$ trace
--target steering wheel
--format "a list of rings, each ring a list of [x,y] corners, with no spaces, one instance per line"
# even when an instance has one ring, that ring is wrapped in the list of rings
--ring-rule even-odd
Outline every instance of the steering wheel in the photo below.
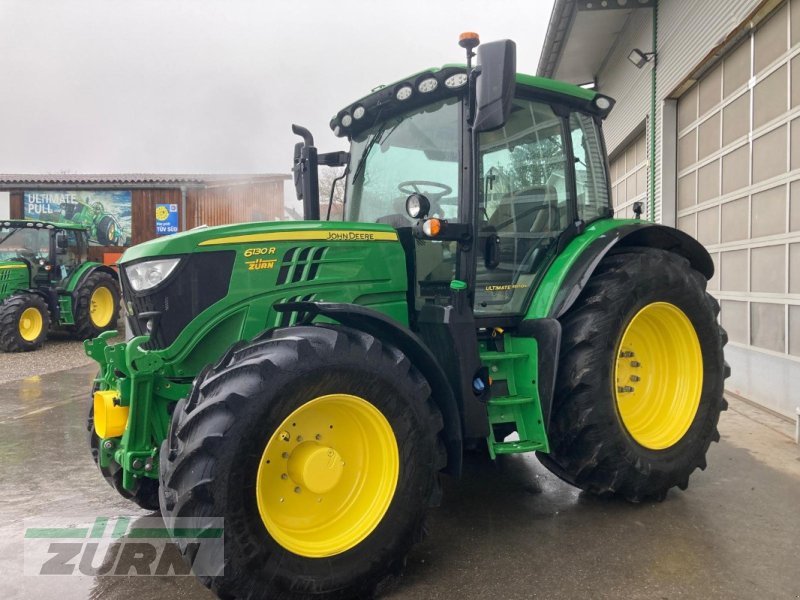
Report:
[[[418,180],[411,180],[398,183],[398,188],[400,192],[409,195],[413,193],[423,194],[424,192],[420,190],[420,186],[427,186],[437,188],[441,191],[437,192],[426,192],[437,200],[452,193],[452,188],[448,185],[432,181]]]
[[[427,196],[431,204],[430,214],[444,217],[445,214],[439,203],[440,199],[451,194],[453,190],[450,186],[438,182],[422,180],[408,180],[398,184],[398,188],[400,192],[407,196],[413,193],[422,194]],[[439,191],[433,191],[423,192],[419,186],[438,188]]]

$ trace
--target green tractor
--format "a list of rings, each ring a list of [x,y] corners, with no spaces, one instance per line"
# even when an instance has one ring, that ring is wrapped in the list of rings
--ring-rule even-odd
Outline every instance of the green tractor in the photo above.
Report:
[[[51,327],[62,327],[79,339],[92,338],[116,328],[119,314],[120,295],[116,272],[109,267],[87,260],[88,234],[82,226],[26,220],[0,221],[0,351],[9,352],[30,351],[41,347]]]
[[[76,198],[73,202],[63,204],[64,218],[71,222],[80,224],[88,230],[90,241],[102,246],[124,246],[127,242],[124,229],[114,215],[107,212],[101,202],[90,203]]]
[[[515,72],[515,45],[507,40],[478,45],[477,35],[465,35],[468,64],[429,69],[374,91],[338,112],[330,124],[335,134],[350,140],[349,152],[318,154],[309,131],[294,127],[304,140],[295,147],[295,181],[305,221],[243,224],[196,229],[129,248],[121,259],[121,280],[131,336],[127,343],[108,345],[109,333],[86,343],[87,353],[100,364],[87,425],[92,452],[104,477],[123,495],[147,509],[160,509],[168,527],[208,532],[224,519],[224,556],[202,553],[178,534],[175,539],[203,583],[224,598],[350,598],[377,595],[402,568],[411,546],[423,536],[426,511],[441,501],[440,473],[459,477],[466,450],[498,455],[532,452],[558,477],[588,492],[640,501],[661,500],[674,485],[684,490],[715,440],[723,400],[725,334],[717,323],[718,303],[704,291],[715,266],[701,244],[682,232],[650,222],[612,219],[608,170],[601,126],[614,101],[591,90]],[[343,221],[321,220],[317,177],[319,164],[347,167]]]

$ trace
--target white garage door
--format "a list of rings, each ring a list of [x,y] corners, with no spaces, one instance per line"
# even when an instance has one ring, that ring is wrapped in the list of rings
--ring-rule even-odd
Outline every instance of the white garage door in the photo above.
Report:
[[[800,356],[800,2],[792,2],[792,15],[786,2],[678,100],[677,195],[677,227],[697,237],[711,252],[718,270],[709,287],[722,303],[721,321],[734,345],[788,358]]]
[[[643,217],[649,215],[646,201],[647,195],[647,155],[646,136],[643,132],[619,151],[614,153],[610,162],[613,203],[616,218],[634,218],[633,209],[633,203],[640,200],[643,204]]]

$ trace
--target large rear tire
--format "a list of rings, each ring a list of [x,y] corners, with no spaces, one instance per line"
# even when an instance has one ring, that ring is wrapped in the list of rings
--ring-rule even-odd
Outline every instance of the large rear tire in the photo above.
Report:
[[[440,435],[442,417],[431,401],[429,384],[400,351],[356,330],[321,324],[276,330],[266,337],[233,349],[215,366],[198,376],[191,395],[176,405],[168,438],[160,449],[161,507],[166,523],[181,517],[180,527],[201,528],[214,526],[209,517],[224,517],[224,565],[197,564],[201,554],[191,557],[194,570],[218,574],[200,579],[221,597],[252,598],[313,598],[318,599],[371,597],[402,569],[412,544],[422,536],[425,513],[438,489],[438,473],[446,459]]]
[[[35,350],[41,347],[46,338],[50,325],[50,315],[46,304],[40,296],[33,294],[25,293],[10,297],[0,304],[0,350],[6,352],[22,352]]]
[[[562,479],[586,491],[601,495],[620,495],[632,501],[662,500],[674,485],[685,490],[693,471],[706,468],[706,454],[711,442],[720,440],[717,425],[720,413],[727,405],[722,392],[727,369],[722,352],[728,338],[717,322],[718,302],[705,292],[706,280],[686,259],[666,251],[649,248],[628,248],[613,252],[602,260],[575,304],[562,318],[562,341],[552,420],[550,426],[551,454],[538,456],[543,464]]]

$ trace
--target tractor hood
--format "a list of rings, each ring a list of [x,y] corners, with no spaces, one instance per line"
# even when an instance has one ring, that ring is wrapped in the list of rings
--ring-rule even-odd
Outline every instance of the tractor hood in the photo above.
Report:
[[[6,297],[10,295],[17,290],[29,287],[29,271],[27,265],[21,261],[9,260],[0,260],[0,302],[4,301]]]
[[[408,319],[406,295],[407,281],[405,254],[395,229],[383,224],[314,221],[255,223],[200,228],[143,243],[127,250],[119,262],[124,299],[132,332],[136,335],[153,334],[148,349],[179,353],[177,363],[184,363],[175,373],[180,376],[217,359],[202,348],[226,349],[233,339],[249,339],[268,328],[291,324],[291,316],[273,309],[276,304],[304,300],[356,303],[372,307],[403,323]],[[226,340],[224,348],[218,348],[217,338]]]
[[[149,258],[165,257],[226,248],[243,248],[264,243],[292,241],[325,242],[345,242],[398,241],[397,232],[390,225],[345,222],[293,221],[291,222],[266,222],[209,227],[203,226],[176,234],[148,241],[128,249],[119,260],[120,265]]]

